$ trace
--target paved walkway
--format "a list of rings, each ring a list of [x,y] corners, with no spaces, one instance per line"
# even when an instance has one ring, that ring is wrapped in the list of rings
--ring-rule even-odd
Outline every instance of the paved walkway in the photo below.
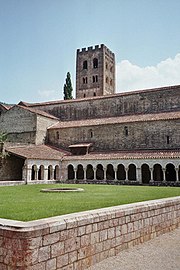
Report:
[[[109,258],[87,269],[90,270],[180,270],[180,228],[172,232],[167,233],[145,243],[131,248],[120,253],[117,256]]]

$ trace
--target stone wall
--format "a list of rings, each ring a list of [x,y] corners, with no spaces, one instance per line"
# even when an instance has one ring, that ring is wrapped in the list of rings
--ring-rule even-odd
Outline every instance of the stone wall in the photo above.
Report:
[[[58,121],[50,118],[49,118],[38,115],[37,114],[37,118],[36,133],[36,145],[42,144],[45,143],[46,136],[47,130],[47,128],[56,123]]]
[[[159,121],[138,122],[130,123],[102,124],[91,126],[84,126],[72,127],[69,124],[69,128],[51,129],[48,130],[48,139],[49,143],[55,145],[66,148],[72,144],[84,142],[92,142],[94,150],[102,151],[105,150],[120,150],[153,149],[174,149],[179,147],[179,139],[178,120],[161,120]],[[59,131],[59,140],[57,137],[57,131]]]
[[[8,156],[4,159],[0,161],[0,181],[3,180],[7,181],[10,180],[22,180],[22,168],[24,164],[24,160],[21,158],[11,155],[9,156]]]
[[[25,223],[23,222],[0,219],[0,270],[44,270],[82,270],[101,261],[106,258],[117,254],[123,250],[154,238],[159,235],[177,228],[180,224],[180,197],[163,199],[101,209],[55,217],[37,221],[33,221]]]
[[[43,103],[31,105],[31,107],[39,109],[50,113],[59,118],[63,121],[73,120],[88,119],[106,117],[111,117],[124,115],[128,114],[151,113],[156,112],[171,111],[175,111],[179,109],[180,86],[174,86],[170,87],[165,87],[157,89],[147,90],[136,92],[132,92],[121,94],[111,95],[107,96],[84,99],[65,101]]]
[[[5,113],[0,116],[0,130],[9,134],[8,135],[7,141],[9,141],[12,143],[35,143],[36,127],[36,115],[33,113],[23,109],[17,106],[14,106],[14,107]]]

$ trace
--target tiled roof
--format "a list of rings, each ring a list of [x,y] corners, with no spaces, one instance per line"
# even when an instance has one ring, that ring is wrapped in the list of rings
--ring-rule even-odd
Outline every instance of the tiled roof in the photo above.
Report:
[[[180,111],[176,111],[178,112],[166,112],[162,113],[146,114],[142,114],[130,115],[114,117],[107,118],[91,119],[84,120],[70,121],[59,122],[51,126],[49,129],[53,129],[68,128],[75,127],[88,126],[101,125],[114,124],[123,123],[140,122],[153,121],[164,120],[179,119],[180,117]]]
[[[109,160],[122,159],[168,159],[175,158],[179,159],[180,157],[180,150],[153,150],[145,151],[141,150],[143,151],[129,151],[109,152],[92,152],[86,155],[78,156],[65,156],[64,155],[63,160],[105,160],[111,159]]]
[[[58,118],[50,114],[43,111],[32,108],[27,107],[20,105],[14,105],[16,106],[24,109],[31,112],[36,114],[39,115],[49,118],[57,120],[60,120]]]
[[[1,103],[0,106],[1,107],[6,110],[9,110],[12,106],[11,105],[7,105],[6,103],[6,105]]]
[[[11,153],[15,155],[23,158],[32,159],[52,160],[57,160],[61,159],[64,155],[70,155],[70,153],[66,151],[51,146],[43,145],[31,145],[29,146],[23,146],[11,147],[7,147],[6,149],[11,155]]]
[[[82,143],[78,144],[70,145],[69,148],[75,148],[84,147],[88,147],[92,146],[92,143]]]
[[[82,102],[86,100],[96,100],[109,99],[115,97],[121,97],[131,95],[140,94],[148,92],[155,92],[167,90],[173,90],[179,88],[180,90],[180,85],[172,85],[174,86],[169,86],[157,88],[141,90],[131,91],[120,93],[118,93],[110,95],[100,96],[92,97],[88,97],[79,99],[63,100],[51,101],[47,102],[33,103],[29,103],[21,101],[19,104],[21,105],[21,104],[29,107],[44,106],[49,105],[62,104],[69,103]]]

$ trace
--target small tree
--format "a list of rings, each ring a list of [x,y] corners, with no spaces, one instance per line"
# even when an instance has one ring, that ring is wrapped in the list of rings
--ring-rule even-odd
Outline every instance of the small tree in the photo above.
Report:
[[[72,96],[72,92],[73,90],[71,80],[71,76],[69,72],[67,72],[66,83],[64,85],[64,100],[70,99],[74,98]]]

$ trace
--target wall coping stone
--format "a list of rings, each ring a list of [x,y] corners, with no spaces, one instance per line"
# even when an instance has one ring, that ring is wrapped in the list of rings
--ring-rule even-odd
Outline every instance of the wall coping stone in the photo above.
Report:
[[[95,222],[95,220],[100,222],[105,215],[105,219],[111,219],[112,215],[116,215],[120,211],[122,216],[129,215],[133,213],[135,208],[137,211],[137,213],[151,210],[161,208],[161,204],[164,207],[166,203],[167,205],[174,204],[174,202],[180,202],[180,196],[175,197],[165,198],[162,199],[145,201],[141,202],[134,203],[121,205],[110,207],[73,213],[64,215],[47,218],[36,220],[26,222],[6,219],[0,218],[0,229],[6,229],[18,232],[28,232],[45,229],[51,229],[53,233],[53,227],[58,227],[58,231],[59,231],[76,227],[78,225],[84,225]]]

